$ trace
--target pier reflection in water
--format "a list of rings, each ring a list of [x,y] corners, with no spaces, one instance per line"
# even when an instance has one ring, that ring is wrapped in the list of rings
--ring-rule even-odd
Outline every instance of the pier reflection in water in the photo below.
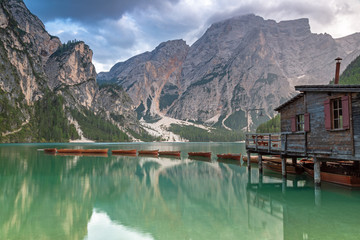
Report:
[[[227,161],[217,162],[215,158],[208,161],[193,160],[183,156],[179,159],[175,158],[138,156],[64,156],[48,155],[35,150],[42,145],[0,145],[0,239],[97,239],[105,237],[109,239],[257,239],[322,239],[326,237],[348,239],[360,234],[356,223],[360,197],[358,192],[323,184],[320,197],[316,199],[311,177],[281,179],[281,175],[265,170],[261,175],[254,166],[250,172],[238,162]],[[172,146],[184,152],[200,148],[205,151],[219,152],[225,147],[220,144],[185,144]],[[225,146],[227,152],[238,152],[239,144]],[[148,145],[129,145],[128,148],[143,147]],[[148,149],[165,146],[151,144]],[[121,148],[107,144],[106,148]]]

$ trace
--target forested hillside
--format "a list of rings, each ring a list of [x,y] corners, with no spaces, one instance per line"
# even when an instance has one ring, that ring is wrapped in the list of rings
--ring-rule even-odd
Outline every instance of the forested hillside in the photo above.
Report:
[[[341,75],[340,77],[339,84],[345,85],[352,84],[360,84],[360,56],[359,56],[348,65],[348,66]]]
[[[275,133],[280,132],[280,113],[273,118],[266,122],[260,125],[259,126],[256,130],[257,133]]]

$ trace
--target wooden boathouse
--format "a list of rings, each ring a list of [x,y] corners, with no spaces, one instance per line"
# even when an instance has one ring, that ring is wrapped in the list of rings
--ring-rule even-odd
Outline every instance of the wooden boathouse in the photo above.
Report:
[[[248,167],[250,167],[250,157],[251,153],[257,153],[259,157],[259,171],[262,171],[262,155],[280,155],[282,160],[282,174],[286,178],[286,158],[292,158],[295,165],[297,158],[312,158],[314,162],[314,183],[320,185],[320,166],[321,162],[332,161],[353,161],[354,167],[359,169],[360,155],[360,85],[344,85],[332,84],[330,85],[309,85],[295,86],[295,90],[300,92],[291,99],[275,109],[281,114],[281,132],[276,134],[246,134],[246,147],[248,158]]]

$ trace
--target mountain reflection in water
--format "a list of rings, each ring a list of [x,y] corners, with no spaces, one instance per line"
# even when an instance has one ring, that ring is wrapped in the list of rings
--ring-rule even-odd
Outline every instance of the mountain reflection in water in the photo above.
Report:
[[[208,162],[183,158],[116,156],[103,157],[97,156],[64,156],[48,155],[36,150],[45,146],[39,145],[1,145],[0,153],[0,239],[158,239],[308,239],[330,237],[348,239],[360,234],[356,222],[360,197],[358,192],[323,184],[319,200],[315,198],[315,194],[311,179],[305,176],[292,179],[290,175],[284,182],[280,175],[265,170],[263,175],[259,175],[255,164],[249,174],[247,168],[231,161],[217,162],[215,158]],[[198,149],[215,153],[244,151],[242,143],[232,144],[159,144],[128,145],[129,148],[148,148],[172,150],[192,151]],[[104,148],[121,149],[116,145],[104,145]]]

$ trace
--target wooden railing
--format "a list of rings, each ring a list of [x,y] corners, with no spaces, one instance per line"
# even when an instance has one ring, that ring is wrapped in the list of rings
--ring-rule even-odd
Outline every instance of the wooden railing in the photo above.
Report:
[[[259,150],[269,152],[281,152],[285,154],[293,152],[297,152],[306,154],[307,150],[306,136],[306,132],[294,132],[296,133],[288,132],[284,132],[280,133],[276,133],[246,134],[246,148],[249,149]]]

